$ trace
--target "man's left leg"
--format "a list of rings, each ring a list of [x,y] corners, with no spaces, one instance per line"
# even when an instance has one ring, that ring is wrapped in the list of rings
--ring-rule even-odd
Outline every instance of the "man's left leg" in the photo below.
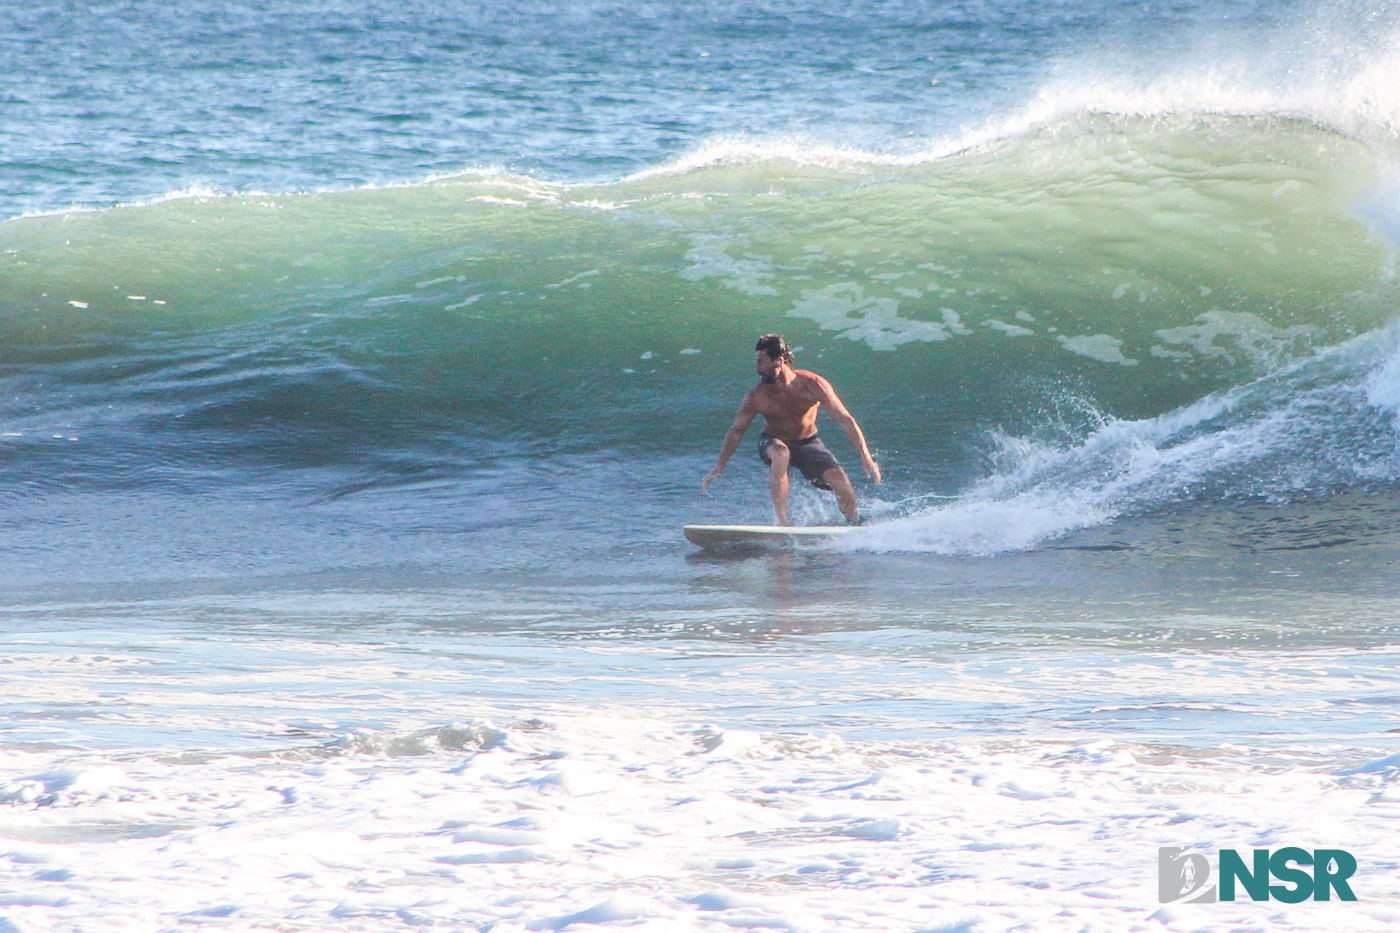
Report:
[[[838,466],[827,469],[822,475],[823,481],[835,492],[840,510],[849,523],[859,524],[859,515],[855,491],[849,478],[843,468]]]

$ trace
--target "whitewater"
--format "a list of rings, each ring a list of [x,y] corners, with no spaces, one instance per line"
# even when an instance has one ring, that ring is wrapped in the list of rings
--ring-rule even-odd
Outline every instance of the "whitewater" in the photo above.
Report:
[[[39,2],[0,10],[0,918],[0,931],[309,930],[1275,931],[1390,930],[1400,921],[1400,718],[1400,279],[1400,19],[1386,3],[747,3],[447,2]],[[707,497],[699,488],[752,375],[754,337],[783,332],[803,365],[831,379],[869,438],[886,483],[856,483],[869,524],[826,546],[709,554],[683,541],[685,522],[771,522],[765,472],[747,440]],[[1197,852],[1216,874],[1222,850],[1341,849],[1356,857],[1355,900],[1189,903],[1164,887],[1159,849]],[[839,521],[832,499],[804,486],[790,507],[799,524]],[[857,457],[824,415],[823,436],[850,469]]]

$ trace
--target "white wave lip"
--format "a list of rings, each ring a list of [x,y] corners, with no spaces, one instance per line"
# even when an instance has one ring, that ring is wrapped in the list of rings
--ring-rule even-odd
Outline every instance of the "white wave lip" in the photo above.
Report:
[[[930,138],[914,150],[900,151],[831,143],[812,136],[716,136],[672,162],[635,173],[624,180],[684,175],[704,168],[783,161],[835,171],[862,173],[876,168],[907,167],[940,161],[961,152],[1009,139],[1085,114],[1108,114],[1141,117],[1204,115],[1295,119],[1311,122],[1359,140],[1389,146],[1400,140],[1400,30],[1368,35],[1342,14],[1326,27],[1299,21],[1265,34],[1217,35],[1208,36],[1194,51],[1165,60],[1136,58],[1132,65],[1102,62],[1087,54],[1066,57],[1020,107],[972,127]]]
[[[493,181],[521,192],[522,201],[503,198],[493,203],[511,204],[559,200],[563,193],[686,175],[709,168],[781,163],[861,175],[873,170],[926,165],[1084,115],[1103,114],[1142,117],[1205,115],[1294,119],[1311,122],[1350,137],[1390,149],[1400,138],[1400,30],[1371,35],[1346,33],[1341,26],[1322,28],[1304,21],[1265,35],[1243,33],[1227,50],[1223,36],[1213,36],[1196,51],[1166,62],[1104,63],[1087,54],[1070,55],[1054,64],[1053,73],[1019,103],[977,126],[964,126],[919,139],[911,146],[901,139],[885,147],[823,139],[820,133],[722,134],[706,138],[678,157],[609,181],[574,181],[511,171],[496,164],[481,163],[409,178],[339,186],[314,185],[278,192],[261,188],[231,190],[209,182],[108,205],[75,205],[27,211],[21,217],[49,216],[190,199],[274,197],[353,190],[384,190]],[[626,205],[600,201],[583,205],[611,210]]]

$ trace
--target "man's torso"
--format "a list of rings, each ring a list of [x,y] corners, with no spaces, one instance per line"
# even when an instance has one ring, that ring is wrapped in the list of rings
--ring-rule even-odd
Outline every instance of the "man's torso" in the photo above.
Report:
[[[822,395],[816,375],[808,371],[793,370],[795,378],[787,385],[761,383],[751,391],[750,397],[758,411],[766,420],[765,432],[782,440],[799,440],[816,433],[816,418]]]

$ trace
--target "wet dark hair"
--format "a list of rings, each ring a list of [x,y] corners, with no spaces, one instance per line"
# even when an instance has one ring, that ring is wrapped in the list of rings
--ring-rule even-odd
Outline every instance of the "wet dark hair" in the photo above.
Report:
[[[775,334],[760,336],[754,350],[766,353],[770,359],[775,360],[780,359],[790,364],[794,361],[791,350],[782,336]]]

